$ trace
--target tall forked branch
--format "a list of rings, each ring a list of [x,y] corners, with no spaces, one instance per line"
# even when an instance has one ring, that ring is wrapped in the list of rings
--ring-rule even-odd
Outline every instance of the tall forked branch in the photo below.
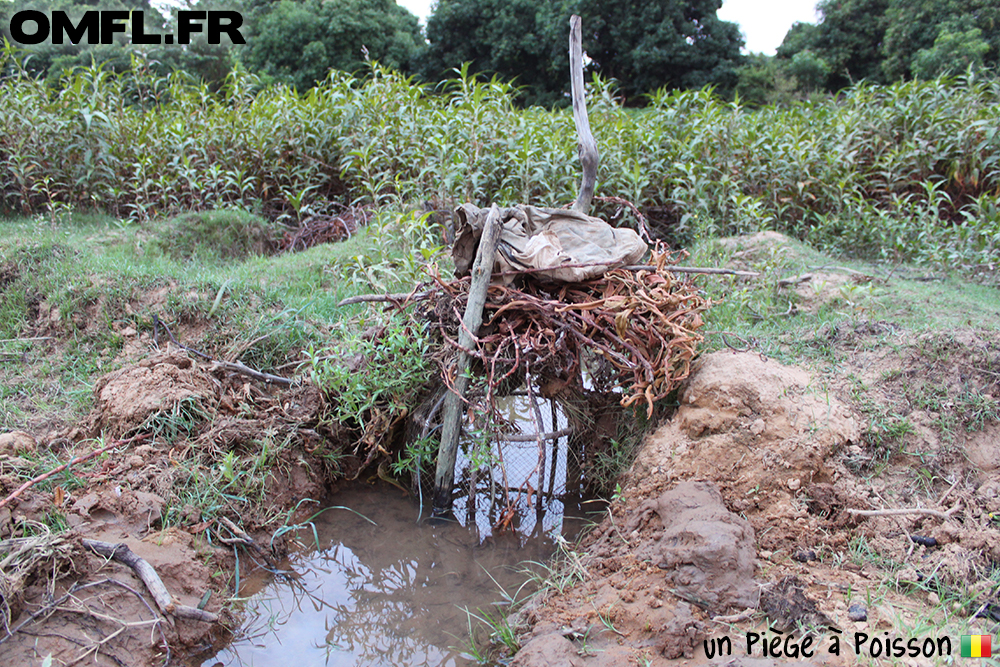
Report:
[[[578,195],[572,209],[588,215],[595,189],[597,169],[600,159],[597,145],[590,128],[586,104],[583,74],[581,16],[573,15],[570,20],[570,35],[569,44],[571,79],[571,91],[574,119],[578,137],[578,151],[582,167],[582,178]]]

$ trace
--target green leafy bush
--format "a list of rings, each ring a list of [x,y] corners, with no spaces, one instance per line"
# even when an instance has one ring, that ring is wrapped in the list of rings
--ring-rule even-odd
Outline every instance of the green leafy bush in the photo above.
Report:
[[[54,90],[22,73],[7,78],[0,93],[0,208],[47,215],[55,223],[66,210],[96,208],[127,219],[236,206],[292,221],[331,208],[330,202],[382,204],[430,201],[439,211],[460,203],[561,205],[573,201],[579,177],[575,125],[568,110],[517,109],[513,85],[497,80],[478,80],[465,71],[434,89],[375,64],[362,80],[333,72],[325,82],[301,95],[284,86],[265,87],[247,72],[233,71],[219,96],[179,77],[158,78],[133,72],[127,80],[98,68],[75,70]],[[643,110],[622,108],[612,81],[596,79],[589,84],[589,108],[601,158],[597,194],[623,197],[638,205],[659,235],[679,245],[707,236],[776,229],[831,249],[895,261],[919,261],[994,273],[1000,228],[996,213],[1000,192],[1000,81],[971,74],[883,86],[858,84],[834,98],[756,109],[720,100],[709,90],[655,93]],[[604,204],[608,217],[617,210]]]

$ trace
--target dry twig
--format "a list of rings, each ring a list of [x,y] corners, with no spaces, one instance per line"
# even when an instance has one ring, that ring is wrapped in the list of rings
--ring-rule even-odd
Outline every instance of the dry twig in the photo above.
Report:
[[[80,542],[86,547],[98,554],[129,566],[146,586],[153,598],[157,606],[163,614],[191,620],[206,622],[215,622],[219,619],[216,614],[185,605],[176,604],[153,567],[146,561],[134,553],[123,543],[115,544],[94,540],[84,539]]]
[[[921,515],[931,516],[945,521],[951,519],[961,506],[961,501],[953,507],[945,512],[937,510],[922,508],[906,508],[894,509],[872,510],[846,509],[846,512],[853,515],[869,517],[884,516]]]

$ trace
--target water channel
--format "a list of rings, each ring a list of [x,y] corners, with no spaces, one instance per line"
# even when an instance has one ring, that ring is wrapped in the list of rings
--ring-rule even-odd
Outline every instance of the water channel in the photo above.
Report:
[[[472,471],[469,456],[460,457],[456,472],[457,493],[454,520],[430,520],[419,499],[387,484],[356,483],[331,497],[329,506],[299,538],[319,548],[291,555],[292,577],[275,577],[245,601],[247,622],[233,643],[204,663],[202,667],[303,667],[317,665],[336,667],[388,666],[426,667],[471,665],[468,610],[488,609],[518,591],[529,578],[528,569],[553,555],[559,535],[571,540],[604,509],[604,505],[581,497],[580,471],[565,437],[548,441],[541,452],[536,442],[493,444],[506,463],[502,476],[496,467]],[[494,528],[499,520],[496,487],[500,478],[517,508],[502,531]],[[524,424],[524,401],[512,402],[512,422]],[[563,415],[546,410],[546,420],[558,429],[565,423]],[[521,457],[528,465],[513,465]]]

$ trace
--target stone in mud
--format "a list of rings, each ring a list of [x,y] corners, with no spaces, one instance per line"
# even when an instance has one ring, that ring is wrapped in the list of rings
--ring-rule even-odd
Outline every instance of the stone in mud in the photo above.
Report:
[[[848,616],[851,621],[862,622],[867,620],[867,611],[864,605],[857,603],[849,605]]]
[[[754,531],[748,522],[727,510],[717,486],[710,482],[682,482],[655,500],[646,503],[640,517],[654,511],[663,525],[662,537],[653,545],[652,561],[664,571],[668,585],[681,597],[707,606],[716,614],[730,608],[741,609],[756,606],[758,590],[753,581],[755,554]]]

